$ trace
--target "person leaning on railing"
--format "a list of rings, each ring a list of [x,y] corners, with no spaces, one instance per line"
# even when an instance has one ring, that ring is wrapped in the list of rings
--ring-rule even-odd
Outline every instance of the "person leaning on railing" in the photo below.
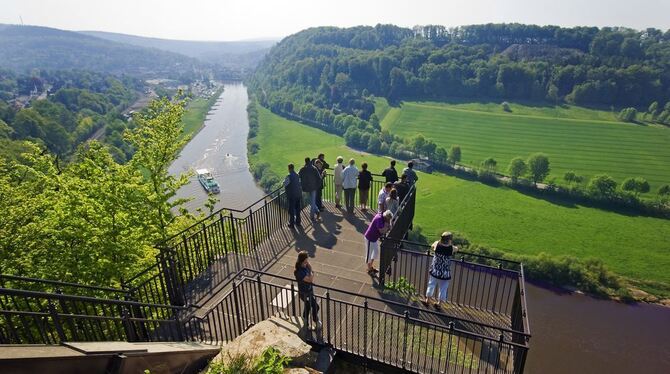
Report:
[[[374,266],[374,260],[379,256],[379,240],[381,236],[389,231],[391,227],[391,221],[393,217],[393,213],[388,210],[383,213],[376,213],[364,235],[367,270],[370,275],[373,275],[379,272]]]
[[[457,252],[458,248],[453,245],[453,234],[450,232],[444,232],[441,236],[440,240],[433,243],[431,249],[434,254],[429,269],[429,280],[424,303],[428,305],[432,301],[437,309],[441,308],[440,303],[447,301],[449,280],[451,279],[450,266],[450,258]],[[436,286],[439,286],[439,291],[438,302],[433,298]]]
[[[387,210],[391,210],[387,207],[386,202],[387,199],[390,195],[391,191],[393,187],[393,183],[389,182],[386,182],[385,184],[380,190],[378,194],[378,201],[377,199],[378,207],[378,212],[383,212]]]

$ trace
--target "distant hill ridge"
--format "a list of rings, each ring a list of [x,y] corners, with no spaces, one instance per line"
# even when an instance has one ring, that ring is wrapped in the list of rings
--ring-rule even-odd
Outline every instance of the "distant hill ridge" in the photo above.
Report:
[[[35,68],[44,69],[78,69],[117,74],[126,74],[140,76],[176,76],[193,71],[201,67],[201,63],[193,58],[172,52],[122,43],[80,33],[39,26],[0,25],[0,67],[21,71],[27,71]]]
[[[166,51],[177,53],[198,59],[204,62],[221,64],[226,65],[249,65],[245,67],[253,67],[278,40],[273,39],[252,41],[203,41],[177,40],[147,37],[117,33],[94,31],[81,31],[78,33],[108,40],[143,47],[153,48]]]

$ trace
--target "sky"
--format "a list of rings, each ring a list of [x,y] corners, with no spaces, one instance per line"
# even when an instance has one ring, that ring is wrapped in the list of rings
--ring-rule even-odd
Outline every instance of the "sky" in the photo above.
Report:
[[[163,38],[187,40],[242,40],[284,37],[309,27],[320,26],[333,26],[346,27],[359,25],[392,24],[408,27],[416,25],[435,24],[450,26],[487,23],[514,22],[544,25],[577,26],[623,26],[639,29],[653,27],[665,30],[670,29],[670,0],[468,0],[464,1],[444,0],[264,0],[161,0],[0,0],[0,23],[19,24],[21,16],[24,24],[44,26],[70,30],[97,30]]]

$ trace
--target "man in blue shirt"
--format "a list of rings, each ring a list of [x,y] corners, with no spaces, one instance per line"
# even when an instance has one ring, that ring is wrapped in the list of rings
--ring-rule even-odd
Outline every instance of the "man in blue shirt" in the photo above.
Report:
[[[288,227],[293,228],[294,224],[299,226],[301,225],[300,208],[300,202],[302,195],[302,189],[299,175],[295,172],[293,162],[288,165],[288,174],[285,178],[283,183],[288,201],[289,220]]]

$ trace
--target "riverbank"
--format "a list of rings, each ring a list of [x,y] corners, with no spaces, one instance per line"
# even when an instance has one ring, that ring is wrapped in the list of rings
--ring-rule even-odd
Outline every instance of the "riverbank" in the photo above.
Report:
[[[203,128],[206,117],[221,95],[224,90],[223,84],[217,91],[208,98],[200,97],[195,98],[190,101],[182,118],[182,122],[184,125],[184,136],[191,138]]]
[[[583,280],[593,283],[602,283],[601,275],[609,275],[608,268],[617,275],[639,282],[635,287],[659,298],[631,294],[621,294],[624,299],[631,297],[648,301],[660,301],[670,295],[670,275],[666,270],[670,264],[670,258],[667,254],[667,241],[670,231],[666,220],[649,217],[624,215],[575,204],[567,204],[551,199],[539,199],[503,186],[494,187],[475,181],[464,180],[440,173],[427,174],[419,172],[420,178],[416,223],[422,227],[425,235],[430,238],[435,237],[447,228],[485,248],[495,248],[509,255],[552,258],[538,263],[538,273],[554,271],[563,279],[573,277],[580,267],[593,268]],[[387,167],[388,159],[351,150],[344,143],[342,138],[278,116],[258,106],[260,124],[258,135],[254,140],[256,153],[249,155],[253,165],[266,164],[268,169],[281,177],[289,161],[300,165],[300,160],[323,152],[329,160],[341,155],[346,159],[354,157],[358,165],[367,161],[372,172],[379,172]],[[645,245],[640,245],[639,238],[645,238]]]

